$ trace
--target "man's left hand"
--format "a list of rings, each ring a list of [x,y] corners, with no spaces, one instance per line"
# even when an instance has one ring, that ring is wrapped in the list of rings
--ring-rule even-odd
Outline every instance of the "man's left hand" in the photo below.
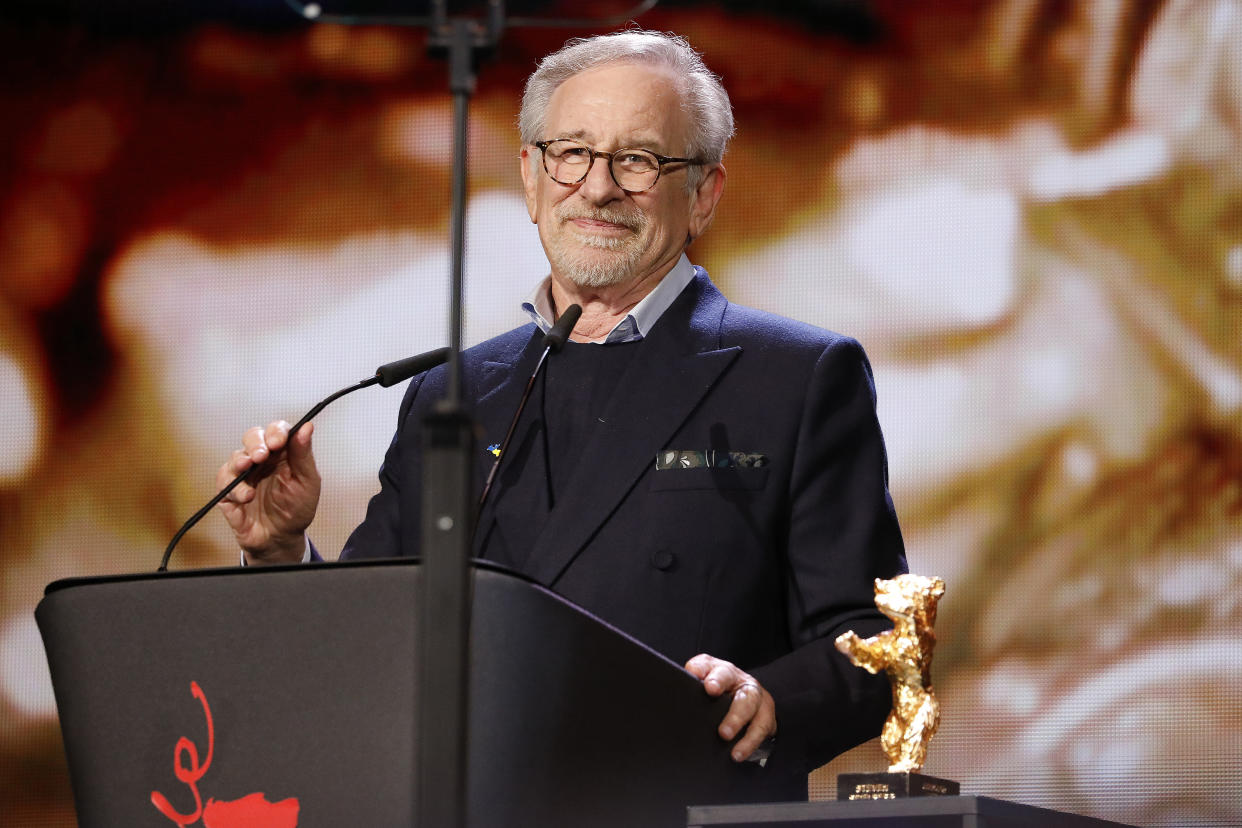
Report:
[[[768,738],[775,735],[777,726],[774,700],[755,678],[729,662],[706,654],[698,654],[685,663],[686,670],[702,681],[705,691],[713,697],[729,693],[733,696],[728,712],[718,728],[719,735],[726,740],[731,740],[744,729],[745,733],[732,749],[732,760],[739,762],[745,761]]]

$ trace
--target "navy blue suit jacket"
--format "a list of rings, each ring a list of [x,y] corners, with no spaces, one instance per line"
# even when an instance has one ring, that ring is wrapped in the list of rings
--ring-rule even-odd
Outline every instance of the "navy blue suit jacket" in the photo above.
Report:
[[[833,646],[835,636],[851,628],[866,636],[890,625],[873,606],[873,580],[906,569],[902,541],[887,485],[886,456],[876,414],[871,369],[858,342],[831,332],[729,303],[701,270],[637,347],[593,436],[583,445],[576,468],[535,544],[519,566],[524,573],[679,663],[702,651],[732,661],[756,676],[775,698],[779,729],[773,764],[805,774],[838,753],[877,734],[890,703],[887,682],[851,665]],[[380,473],[381,490],[370,502],[366,518],[349,539],[342,558],[417,555],[420,536],[420,427],[430,405],[443,394],[446,374],[443,366],[412,380],[401,406],[398,428]],[[541,349],[542,337],[531,324],[469,349],[463,354],[464,394],[483,433],[475,473],[480,488],[493,459],[483,446],[501,441]],[[762,453],[768,460],[760,467],[656,469],[657,452],[671,450]],[[522,470],[506,466],[488,499],[500,503]],[[494,510],[484,509],[477,537],[486,537],[497,528]],[[529,437],[519,428],[514,447]]]

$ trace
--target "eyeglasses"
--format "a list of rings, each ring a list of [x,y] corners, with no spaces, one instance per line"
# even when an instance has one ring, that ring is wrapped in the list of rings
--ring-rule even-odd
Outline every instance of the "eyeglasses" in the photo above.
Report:
[[[542,152],[544,169],[553,180],[563,185],[575,185],[586,179],[596,157],[608,159],[609,172],[617,186],[629,193],[641,193],[655,186],[665,165],[672,163],[701,164],[698,159],[668,157],[641,148],[624,148],[611,153],[596,150],[586,144],[570,139],[556,139],[533,143]]]

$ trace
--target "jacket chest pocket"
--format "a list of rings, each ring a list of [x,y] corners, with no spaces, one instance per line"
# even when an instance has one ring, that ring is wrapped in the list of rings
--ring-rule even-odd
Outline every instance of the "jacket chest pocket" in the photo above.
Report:
[[[673,468],[657,469],[651,473],[650,491],[699,490],[759,490],[765,487],[768,477],[769,469],[765,467],[755,468],[716,468],[699,467],[695,468]]]

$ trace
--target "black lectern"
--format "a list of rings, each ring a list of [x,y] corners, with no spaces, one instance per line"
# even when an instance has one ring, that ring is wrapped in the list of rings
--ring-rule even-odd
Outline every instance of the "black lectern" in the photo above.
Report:
[[[1125,824],[980,796],[921,796],[891,800],[832,801],[689,807],[687,815],[687,828],[706,828],[710,826],[731,826],[735,828],[1049,828],[1131,828]]]
[[[235,825],[310,826],[409,826],[414,824],[416,645],[420,616],[413,600],[421,569],[414,561],[394,560],[293,567],[216,570],[60,581],[50,585],[36,612],[51,670],[81,826],[167,826],[173,824]],[[479,563],[472,570],[468,826],[685,826],[686,805],[789,799],[790,782],[752,764],[735,765],[715,731],[728,702],[710,699],[681,668],[554,594],[515,575]]]

